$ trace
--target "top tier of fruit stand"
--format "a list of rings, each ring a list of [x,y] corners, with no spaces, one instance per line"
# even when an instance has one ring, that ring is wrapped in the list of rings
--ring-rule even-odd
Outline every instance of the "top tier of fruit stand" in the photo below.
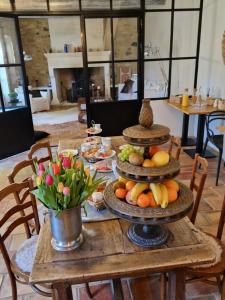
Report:
[[[157,124],[153,124],[150,128],[144,127],[143,126],[139,124],[125,129],[123,132],[124,139],[130,144],[137,146],[143,146],[143,147],[159,145],[166,143],[169,140],[170,136],[170,130],[168,127],[161,125]]]
[[[130,180],[141,182],[155,182],[162,181],[169,178],[172,178],[178,175],[180,170],[180,163],[173,158],[171,156],[169,162],[163,166],[157,167],[145,167],[138,165],[134,164],[134,165],[129,162],[125,161],[121,161],[121,159],[117,159],[117,171],[121,176],[126,178]],[[170,129],[165,126],[157,124],[153,124],[149,127],[145,127],[140,124],[125,129],[123,132],[124,139],[130,144],[135,146],[139,146],[147,148],[153,146],[160,145],[167,142],[170,138]]]

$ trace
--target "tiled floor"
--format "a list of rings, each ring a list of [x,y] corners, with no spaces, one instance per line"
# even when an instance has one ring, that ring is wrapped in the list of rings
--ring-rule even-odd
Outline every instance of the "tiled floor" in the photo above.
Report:
[[[209,175],[205,187],[197,218],[197,225],[201,227],[204,231],[215,234],[217,229],[219,214],[221,207],[223,196],[225,192],[225,168],[221,166],[220,185],[215,188],[215,178],[217,159],[209,159]],[[124,280],[123,285],[125,300],[137,299],[142,300],[159,300],[159,282],[158,277],[154,276],[149,279],[144,278],[137,280]],[[207,300],[220,300],[216,287],[211,286],[199,283],[187,285],[186,299]],[[75,124],[68,124],[67,129],[61,128],[60,134],[56,128],[51,128],[50,142],[56,145],[59,138],[72,138],[84,136],[84,131],[85,125]],[[26,158],[27,153],[25,152],[10,158],[0,161],[0,189],[7,185],[7,176],[15,163]],[[11,299],[11,289],[8,275],[2,258],[0,255],[0,300],[6,300]],[[93,283],[91,288],[94,293],[94,299],[105,300],[113,300],[111,282],[104,282],[100,284]],[[182,152],[181,159],[181,173],[178,178],[188,184],[191,174],[192,159]],[[24,229],[21,225],[7,241],[7,247],[12,255],[18,246],[24,238]],[[47,298],[34,294],[30,287],[18,284],[18,300],[41,300]],[[88,300],[88,297],[83,286],[73,286],[74,299],[79,300]],[[0,206],[0,218],[15,199],[8,199],[5,203]],[[52,147],[54,152],[56,147]],[[223,238],[225,241],[225,233]]]

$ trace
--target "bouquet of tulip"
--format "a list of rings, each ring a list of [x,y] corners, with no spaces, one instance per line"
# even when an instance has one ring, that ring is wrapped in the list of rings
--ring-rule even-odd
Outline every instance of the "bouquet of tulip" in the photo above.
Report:
[[[37,198],[48,208],[56,210],[60,212],[65,209],[77,207],[82,205],[86,199],[90,197],[91,195],[103,181],[104,178],[96,179],[96,173],[92,176],[91,176],[89,168],[84,168],[83,161],[74,159],[70,157],[64,157],[60,159],[59,158],[54,162],[50,162],[48,167],[44,167],[43,163],[39,163],[36,167],[36,171],[35,180],[37,186],[37,190],[33,192]]]

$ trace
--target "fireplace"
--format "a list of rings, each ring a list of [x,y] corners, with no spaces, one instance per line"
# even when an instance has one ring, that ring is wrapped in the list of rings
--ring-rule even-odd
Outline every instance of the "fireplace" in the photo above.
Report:
[[[68,100],[72,102],[76,102],[78,98],[84,94],[84,73],[83,66],[82,53],[81,52],[77,53],[49,53],[44,55],[47,57],[49,72],[52,87],[53,99],[52,104],[58,104],[64,101]],[[100,87],[103,92],[104,97],[109,100],[110,94],[110,69],[109,64],[105,63],[97,63],[95,64],[89,64],[88,70],[90,82]],[[106,61],[110,59],[111,51],[99,51],[97,52],[89,52],[88,55],[90,61]],[[104,78],[104,83],[102,79],[102,78]]]

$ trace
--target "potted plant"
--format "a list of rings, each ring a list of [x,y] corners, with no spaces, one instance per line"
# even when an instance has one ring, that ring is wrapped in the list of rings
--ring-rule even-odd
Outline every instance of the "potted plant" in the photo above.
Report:
[[[59,158],[54,162],[50,162],[46,168],[43,163],[36,164],[36,173],[35,178],[37,189],[33,192],[35,195],[48,209],[51,226],[52,235],[52,239],[51,243],[54,249],[61,251],[68,251],[76,248],[83,242],[82,230],[81,208],[85,202],[103,181],[104,178],[96,179],[96,173],[92,176],[89,168],[84,168],[83,161],[74,159],[70,157],[62,157],[60,160]]]
[[[15,91],[13,91],[8,94],[8,95],[10,99],[9,103],[14,104],[18,103],[20,101],[17,99],[18,95]]]

